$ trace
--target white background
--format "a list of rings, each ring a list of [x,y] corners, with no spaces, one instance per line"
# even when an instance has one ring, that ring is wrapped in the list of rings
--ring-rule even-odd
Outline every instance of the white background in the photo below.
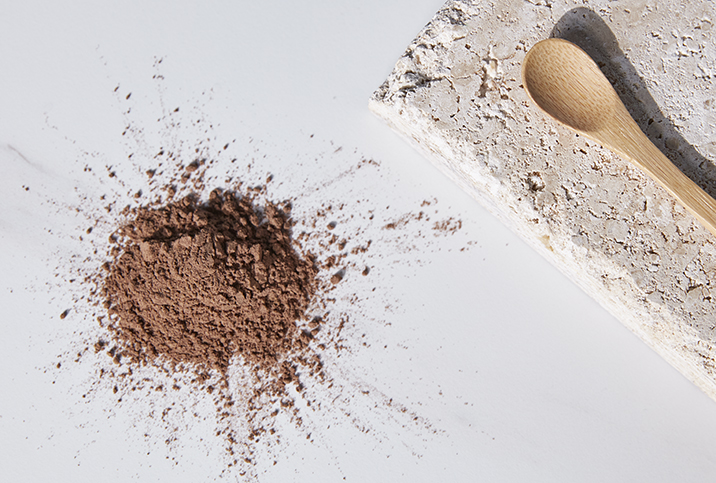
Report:
[[[143,402],[115,404],[99,388],[90,399],[81,397],[97,377],[91,362],[72,363],[73,345],[92,338],[91,310],[81,310],[83,286],[69,280],[88,255],[88,243],[78,241],[107,194],[122,207],[145,181],[142,156],[160,147],[197,143],[219,147],[232,140],[230,151],[244,168],[252,158],[255,172],[273,173],[276,197],[294,197],[298,215],[311,215],[320,204],[345,200],[348,209],[364,215],[368,205],[377,218],[355,217],[345,230],[376,241],[363,261],[373,269],[365,279],[350,272],[336,291],[339,305],[353,313],[346,355],[333,360],[334,376],[345,389],[371,387],[378,396],[346,398],[350,411],[330,406],[311,415],[312,440],[286,422],[282,442],[256,456],[255,476],[261,481],[710,481],[716,474],[716,405],[411,149],[367,110],[367,98],[389,73],[400,54],[442,3],[434,0],[349,1],[193,2],[2,1],[0,12],[0,280],[0,470],[3,481],[185,481],[242,480],[222,466],[222,441],[212,437],[212,419],[187,420],[174,443],[165,445],[163,429],[142,421]],[[422,200],[430,200],[435,219],[460,218],[463,227],[453,236],[434,236],[428,224],[413,223],[398,236],[387,235],[380,224],[420,210]],[[372,402],[391,398],[420,419],[416,426],[389,408],[372,411]],[[213,411],[200,395],[185,394],[199,413]],[[179,106],[181,126],[168,127],[163,117]],[[380,163],[343,178],[363,157]],[[348,412],[361,415],[359,425],[346,422]],[[115,168],[120,182],[106,176],[106,165]],[[142,132],[122,136],[128,123]],[[66,308],[74,308],[64,320],[57,317]]]

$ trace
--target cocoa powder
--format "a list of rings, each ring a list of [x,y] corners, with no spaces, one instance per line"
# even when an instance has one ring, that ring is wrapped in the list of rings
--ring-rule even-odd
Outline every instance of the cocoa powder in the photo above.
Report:
[[[371,345],[376,326],[391,326],[387,318],[395,302],[384,288],[392,282],[389,266],[421,264],[420,253],[433,244],[424,233],[440,236],[453,233],[434,223],[438,219],[437,200],[410,205],[408,213],[370,200],[373,191],[344,189],[364,176],[379,179],[386,174],[380,163],[327,144],[342,172],[306,166],[274,181],[269,169],[277,169],[259,143],[222,140],[199,108],[156,113],[163,146],[148,142],[155,130],[126,110],[122,140],[128,146],[127,159],[110,166],[103,161],[116,156],[89,157],[82,173],[89,185],[102,191],[83,193],[84,184],[78,185],[79,205],[52,202],[62,214],[69,207],[82,219],[75,237],[83,242],[81,262],[73,253],[54,261],[62,293],[73,292],[73,306],[57,307],[62,326],[72,332],[72,343],[53,361],[52,374],[72,373],[78,365],[92,364],[93,376],[67,389],[83,403],[102,404],[106,413],[130,419],[129,431],[145,437],[151,451],[161,450],[177,465],[184,464],[186,454],[223,454],[225,465],[215,465],[217,479],[257,480],[264,464],[280,464],[294,434],[304,434],[307,444],[321,446],[340,425],[348,424],[382,442],[396,421],[405,429],[430,427],[423,418],[396,399],[380,392],[354,370],[353,356]],[[276,196],[288,197],[297,204],[293,213],[285,203],[272,203]],[[231,191],[208,193],[207,186],[222,186]]]
[[[291,241],[290,205],[279,206],[269,202],[260,211],[249,197],[214,190],[207,203],[202,205],[193,195],[159,208],[138,207],[133,218],[119,230],[117,242],[123,251],[109,265],[102,291],[110,318],[109,328],[116,334],[115,360],[125,358],[144,364],[165,361],[175,365],[215,369],[225,375],[233,357],[238,356],[246,364],[275,374],[278,380],[287,382],[295,378],[295,369],[284,361],[288,353],[304,348],[311,334],[297,329],[297,321],[306,317],[306,310],[317,289],[316,275],[318,270],[312,256],[298,253]]]

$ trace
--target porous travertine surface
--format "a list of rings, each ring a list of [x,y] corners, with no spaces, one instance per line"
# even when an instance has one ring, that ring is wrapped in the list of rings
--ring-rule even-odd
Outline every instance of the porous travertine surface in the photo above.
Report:
[[[597,61],[647,136],[683,171],[712,196],[716,193],[716,10],[712,2],[654,1],[594,1],[456,0],[447,2],[405,51],[387,80],[371,97],[369,107],[425,155],[710,396],[716,398],[716,239],[679,205],[662,188],[627,161],[546,118],[529,100],[521,85],[520,68],[527,50],[538,41],[551,36],[565,38],[579,44]]]

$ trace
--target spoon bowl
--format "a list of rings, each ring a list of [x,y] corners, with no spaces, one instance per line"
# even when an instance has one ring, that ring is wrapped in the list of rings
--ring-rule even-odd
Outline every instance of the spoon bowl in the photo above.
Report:
[[[572,43],[563,39],[551,38],[539,42],[532,47],[525,57],[522,66],[522,78],[524,87],[531,100],[542,110],[556,121],[628,159],[643,170],[671,194],[716,237],[716,201],[687,177],[651,143],[635,122],[621,101],[611,84],[588,54]]]
[[[595,131],[605,126],[610,120],[616,106],[620,102],[612,86],[589,56],[584,51],[567,41],[559,39],[549,39],[536,44],[527,55],[523,63],[523,83],[528,94],[541,109],[558,121],[574,130],[586,133]]]

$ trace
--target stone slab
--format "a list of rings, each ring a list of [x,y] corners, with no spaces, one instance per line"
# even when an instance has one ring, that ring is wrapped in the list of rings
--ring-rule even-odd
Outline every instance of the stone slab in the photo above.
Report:
[[[521,60],[535,42],[551,36],[566,38],[581,46],[597,61],[640,126],[655,143],[683,171],[712,196],[716,195],[716,8],[712,2],[654,1],[599,1],[449,0],[411,43],[388,78],[370,98],[369,107],[460,185],[711,397],[716,398],[716,239],[650,178],[618,156],[552,122],[530,104],[520,81]]]

